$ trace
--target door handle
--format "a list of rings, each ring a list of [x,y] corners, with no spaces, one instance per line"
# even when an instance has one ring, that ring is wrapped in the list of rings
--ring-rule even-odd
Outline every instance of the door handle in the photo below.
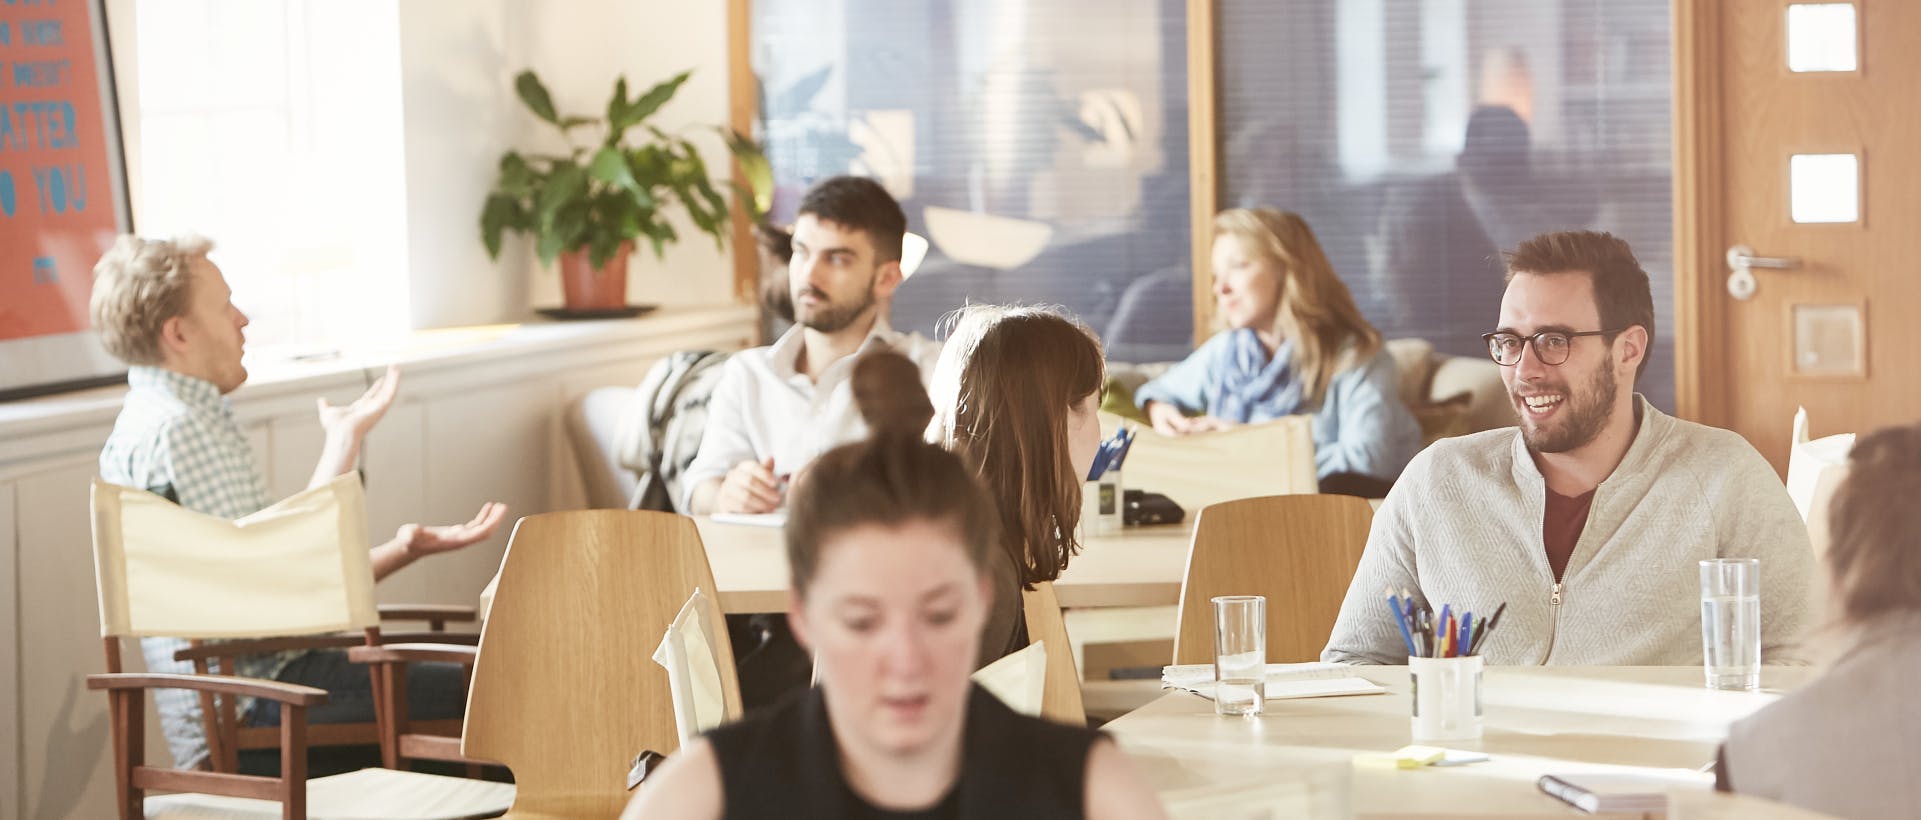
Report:
[[[1738,243],[1727,250],[1726,258],[1730,271],[1727,287],[1731,296],[1738,300],[1750,299],[1758,288],[1758,282],[1752,273],[1753,269],[1786,270],[1798,269],[1801,265],[1801,260],[1794,257],[1766,257],[1756,256],[1752,248]]]

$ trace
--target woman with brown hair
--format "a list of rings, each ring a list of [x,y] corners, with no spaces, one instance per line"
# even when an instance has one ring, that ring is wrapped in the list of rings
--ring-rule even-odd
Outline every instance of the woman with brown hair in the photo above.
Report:
[[[998,526],[993,502],[958,457],[921,437],[931,414],[912,363],[893,352],[864,355],[853,376],[856,398],[873,437],[823,454],[794,485],[785,536],[792,586],[788,616],[798,637],[814,653],[820,686],[688,744],[643,783],[625,817],[721,818],[1161,818],[1162,810],[1126,755],[1097,732],[1018,715],[968,679],[992,593],[988,574]]]
[[[995,597],[983,634],[977,666],[1027,646],[1020,591],[1036,583],[1056,579],[1080,547],[1074,538],[1081,507],[1081,488],[1100,445],[1098,407],[1105,369],[1100,345],[1085,327],[1050,308],[975,305],[956,312],[930,385],[936,416],[933,432],[939,441],[967,459],[996,502],[1000,527],[999,547],[988,562]]]
[[[1832,495],[1824,524],[1818,514],[1809,523],[1826,527],[1831,540],[1825,554],[1838,656],[1821,677],[1732,726],[1719,765],[1719,788],[1765,797],[1842,818],[1912,818],[1921,804],[1921,754],[1914,745],[1921,731],[1921,603],[1921,509],[1914,496],[1921,483],[1921,422],[1884,429],[1859,439],[1850,453],[1847,475]]]
[[[1221,212],[1214,220],[1213,269],[1217,314],[1226,327],[1179,364],[1137,390],[1133,396],[1160,434],[1183,435],[1306,413],[1312,414],[1316,469],[1323,491],[1380,497],[1420,447],[1420,428],[1399,395],[1397,370],[1378,333],[1359,313],[1348,289],[1334,273],[1310,227],[1296,214],[1264,209],[1234,209]]]

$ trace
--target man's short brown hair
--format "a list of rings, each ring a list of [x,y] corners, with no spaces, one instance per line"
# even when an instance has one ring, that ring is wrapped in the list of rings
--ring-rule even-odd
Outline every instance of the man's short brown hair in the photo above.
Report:
[[[1850,453],[1848,474],[1831,499],[1828,518],[1831,541],[1826,554],[1840,614],[1845,621],[1858,624],[1897,611],[1921,611],[1921,506],[1914,503],[1913,492],[1921,483],[1921,422],[1879,430],[1858,440]]]
[[[159,335],[166,320],[188,312],[193,261],[205,258],[214,245],[209,239],[191,235],[170,240],[149,240],[122,234],[96,264],[89,307],[92,323],[107,351],[129,365],[158,365],[163,358]]]
[[[1564,231],[1541,234],[1522,242],[1512,250],[1504,253],[1507,282],[1519,273],[1552,274],[1581,272],[1589,275],[1593,289],[1603,330],[1618,330],[1637,325],[1644,327],[1648,337],[1648,345],[1636,373],[1637,381],[1648,365],[1656,332],[1654,307],[1648,275],[1638,262],[1626,241],[1610,233],[1589,231]],[[1615,337],[1611,334],[1606,337],[1610,345]]]

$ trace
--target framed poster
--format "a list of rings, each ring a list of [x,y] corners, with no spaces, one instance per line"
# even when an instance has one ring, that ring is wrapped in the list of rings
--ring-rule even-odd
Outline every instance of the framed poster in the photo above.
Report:
[[[0,401],[121,380],[125,368],[103,350],[90,328],[88,305],[93,266],[117,234],[132,230],[128,190],[104,11],[99,0],[72,2],[0,2]]]

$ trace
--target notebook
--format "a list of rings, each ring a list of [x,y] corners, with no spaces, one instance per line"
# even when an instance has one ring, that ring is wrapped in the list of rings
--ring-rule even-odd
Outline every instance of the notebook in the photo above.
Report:
[[[1542,776],[1537,782],[1538,788],[1544,793],[1588,813],[1666,813],[1669,790],[1691,790],[1704,791],[1712,789],[1712,776],[1699,772],[1663,769],[1640,772],[1596,772]]]

